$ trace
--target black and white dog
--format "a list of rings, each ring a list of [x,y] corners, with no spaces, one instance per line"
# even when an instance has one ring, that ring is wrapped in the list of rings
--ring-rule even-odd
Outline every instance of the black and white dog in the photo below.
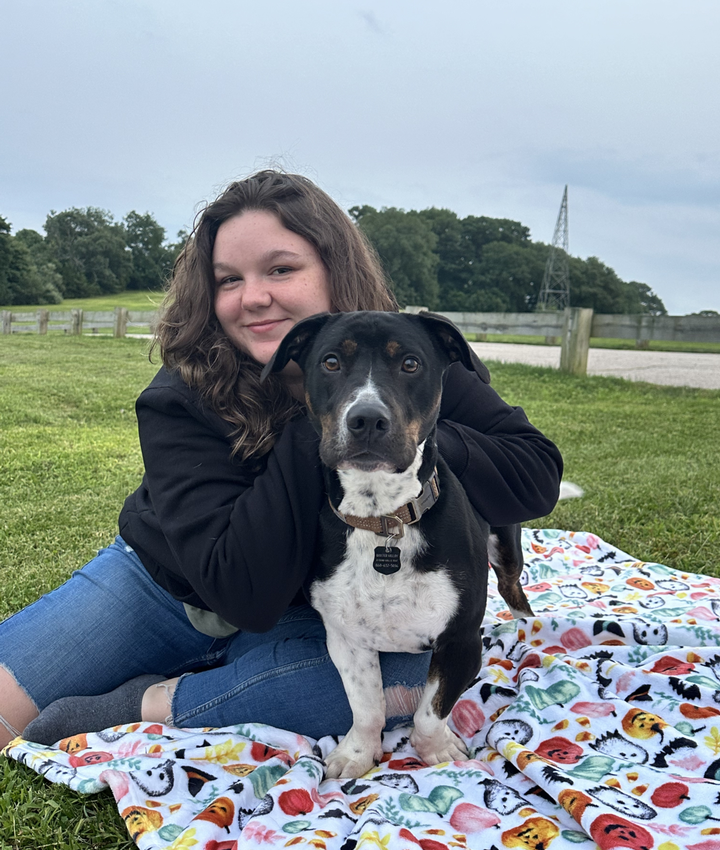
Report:
[[[298,323],[285,337],[262,375],[281,370],[293,359],[303,368],[308,414],[321,437],[320,448],[328,498],[321,515],[321,560],[308,588],[311,601],[326,624],[328,651],[342,678],[353,715],[353,727],[327,759],[328,777],[358,777],[382,758],[381,734],[386,718],[378,653],[387,651],[416,653],[432,650],[428,680],[416,712],[411,743],[427,764],[468,758],[465,745],[446,725],[455,701],[479,672],[481,661],[480,626],[485,612],[489,558],[498,574],[499,589],[515,617],[533,615],[519,581],[522,563],[518,526],[490,529],[474,512],[460,483],[437,451],[435,434],[445,368],[457,360],[489,382],[489,373],[470,348],[458,328],[439,315],[374,312],[318,314]]]

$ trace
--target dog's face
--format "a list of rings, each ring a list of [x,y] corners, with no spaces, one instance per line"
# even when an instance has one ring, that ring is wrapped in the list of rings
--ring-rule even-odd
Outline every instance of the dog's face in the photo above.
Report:
[[[324,464],[333,469],[405,471],[415,459],[417,448],[433,430],[439,412],[443,372],[452,361],[459,360],[489,381],[487,370],[473,354],[459,330],[444,318],[428,314],[415,315],[379,312],[319,314],[298,323],[283,340],[262,375],[281,370],[290,359],[298,362],[304,373],[306,401],[311,419],[321,437],[320,456]]]

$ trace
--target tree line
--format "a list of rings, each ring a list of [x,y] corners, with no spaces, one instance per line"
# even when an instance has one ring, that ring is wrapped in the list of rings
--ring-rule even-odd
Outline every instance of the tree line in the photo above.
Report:
[[[161,290],[187,235],[181,230],[175,243],[168,242],[165,230],[150,213],[141,214],[131,210],[119,223],[105,210],[89,207],[84,209],[72,208],[58,213],[51,211],[44,224],[45,236],[32,229],[23,229],[12,235],[10,224],[0,215],[0,304],[12,305],[43,304],[60,304],[64,298],[80,298],[112,294],[128,290]]]
[[[372,242],[393,282],[395,293],[401,304],[416,304],[446,311],[481,312],[531,312],[535,310],[550,249],[549,245],[531,240],[529,228],[516,221],[471,215],[461,219],[451,210],[432,208],[420,211],[406,211],[394,208],[375,209],[369,205],[351,208],[350,214]],[[586,260],[568,256],[571,306],[592,308],[599,313],[643,313],[667,315],[664,304],[646,283],[622,281],[614,270],[593,256]]]
[[[535,309],[550,248],[547,244],[531,240],[529,228],[516,221],[472,215],[462,218],[450,210],[433,208],[420,211],[385,208],[378,210],[368,205],[352,207],[348,212],[376,249],[400,306],[419,305],[436,310],[474,312],[530,312]],[[59,304],[65,298],[89,297],[116,293],[126,290],[161,290],[188,235],[180,230],[175,241],[168,241],[165,230],[150,213],[130,212],[119,222],[106,210],[90,207],[49,213],[44,226],[45,235],[27,228],[12,234],[10,224],[0,215],[0,305]],[[571,306],[592,307],[597,313],[641,313],[666,315],[664,304],[646,283],[622,281],[614,270],[593,256],[585,260],[568,256]]]

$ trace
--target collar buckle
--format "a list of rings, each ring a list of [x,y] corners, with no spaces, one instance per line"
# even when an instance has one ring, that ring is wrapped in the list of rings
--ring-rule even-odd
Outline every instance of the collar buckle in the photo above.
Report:
[[[384,515],[379,517],[381,524],[381,531],[375,533],[385,537],[399,539],[404,536],[404,527],[406,523],[396,515]]]

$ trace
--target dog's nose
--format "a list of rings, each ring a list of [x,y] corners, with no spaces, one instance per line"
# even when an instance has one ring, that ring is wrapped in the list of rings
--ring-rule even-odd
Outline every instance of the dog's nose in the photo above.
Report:
[[[361,403],[353,406],[349,411],[346,417],[346,423],[349,431],[356,437],[367,437],[371,438],[379,436],[388,431],[390,423],[387,411],[384,407],[370,403]]]

